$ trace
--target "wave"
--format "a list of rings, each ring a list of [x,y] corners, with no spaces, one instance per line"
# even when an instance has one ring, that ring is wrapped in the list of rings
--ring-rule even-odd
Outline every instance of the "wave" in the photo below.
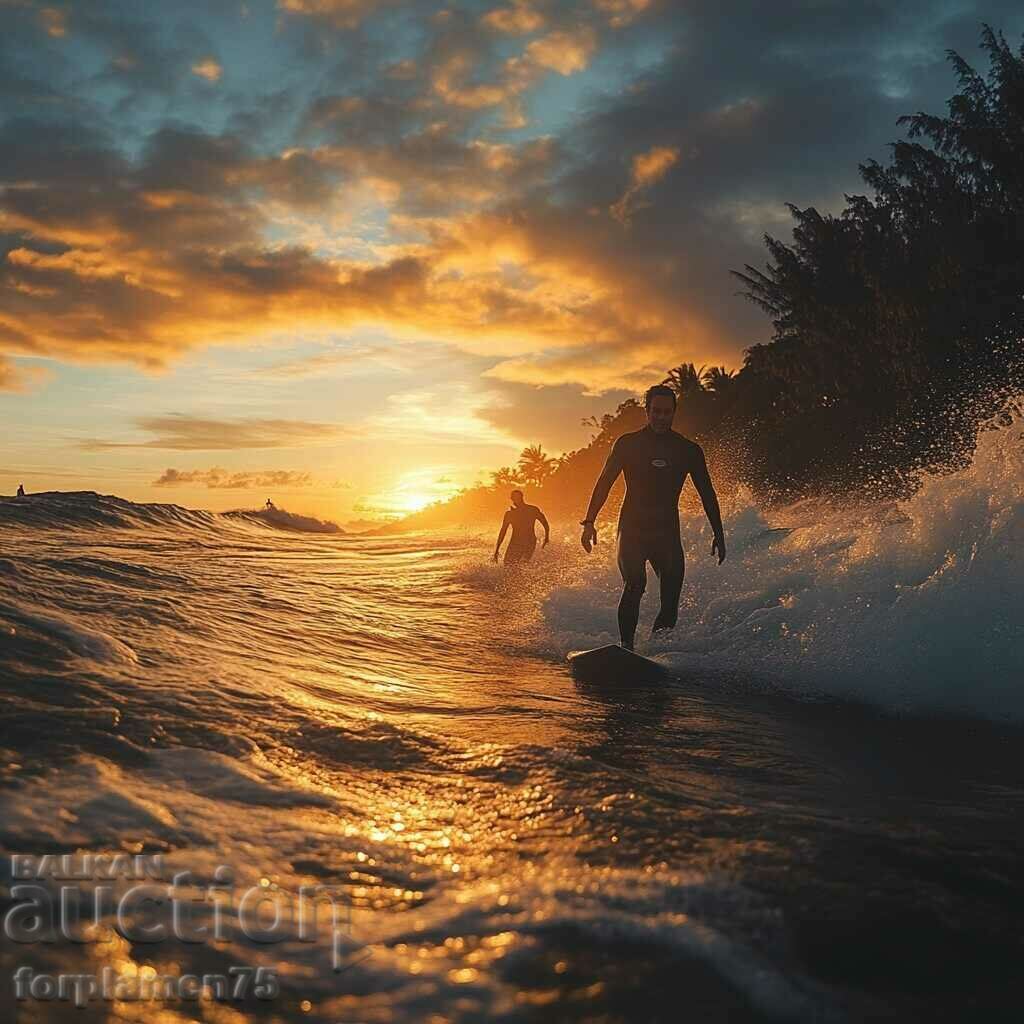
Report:
[[[21,498],[0,497],[0,526],[38,527],[80,527],[131,528],[160,526],[201,527],[207,528],[216,524],[216,513],[188,509],[174,504],[152,503],[137,503],[112,495],[101,495],[94,491],[47,491],[29,494]]]
[[[191,509],[169,503],[137,503],[112,495],[102,495],[94,491],[48,491],[29,494],[21,498],[0,497],[0,526],[48,528],[60,526],[120,528],[127,529],[157,526],[210,529],[227,523],[240,523],[306,533],[337,534],[345,533],[337,523],[289,512],[283,509],[234,510],[222,513]]]
[[[138,664],[138,658],[134,650],[127,644],[104,631],[87,626],[71,616],[54,610],[37,608],[20,602],[16,604],[2,601],[0,605],[0,632],[5,634],[4,654],[8,657],[16,656],[23,647],[26,654],[33,652],[33,641],[44,641],[51,656],[58,654],[64,657],[78,656],[97,663]]]
[[[683,517],[684,544],[689,557],[679,627],[664,640],[651,641],[642,649],[681,674],[740,678],[799,694],[857,699],[892,710],[922,714],[962,714],[1013,721],[1024,721],[1024,571],[1024,435],[1019,398],[981,429],[971,463],[957,472],[926,475],[912,498],[894,502],[804,502],[768,514],[747,498],[726,519],[729,559],[719,568],[709,554],[711,538],[703,518]],[[580,585],[557,588],[544,602],[545,646],[562,649],[612,641],[620,585],[613,561],[607,560]],[[649,585],[641,627],[653,617],[657,601]]]
[[[346,532],[335,522],[289,512],[275,507],[275,508],[255,510],[233,510],[222,514],[227,518],[296,532],[326,534],[341,534]]]

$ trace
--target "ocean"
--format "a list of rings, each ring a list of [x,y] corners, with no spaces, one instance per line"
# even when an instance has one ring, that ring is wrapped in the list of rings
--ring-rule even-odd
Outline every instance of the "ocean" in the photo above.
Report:
[[[618,581],[607,518],[595,553],[583,555],[575,523],[554,524],[553,543],[520,572],[489,564],[494,531],[370,537],[330,532],[289,513],[209,513],[76,491],[0,500],[0,897],[6,918],[0,956],[2,1020],[212,1022],[726,1021],[1007,1020],[1018,1017],[1024,908],[1024,572],[1024,456],[1019,419],[985,430],[969,467],[927,480],[907,502],[807,502],[767,514],[742,496],[726,514],[729,560],[716,566],[705,522],[683,519],[688,566],[679,627],[665,639],[646,641],[656,599],[650,587],[641,620],[641,648],[672,671],[666,683],[582,685],[566,672],[566,651],[614,641]],[[324,912],[308,929],[302,901]]]

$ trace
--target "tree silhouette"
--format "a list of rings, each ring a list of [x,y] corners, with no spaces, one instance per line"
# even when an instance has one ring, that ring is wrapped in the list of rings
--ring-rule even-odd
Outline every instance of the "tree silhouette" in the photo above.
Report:
[[[705,367],[701,366],[699,370],[691,363],[684,363],[672,369],[661,383],[671,388],[679,398],[683,399],[696,392],[704,390],[703,379]]]
[[[1024,46],[1016,56],[1001,35],[984,26],[981,43],[991,65],[985,78],[952,50],[948,55],[960,82],[945,117],[921,113],[900,119],[910,138],[896,142],[888,165],[867,161],[860,173],[873,194],[848,196],[846,208],[835,216],[789,206],[795,221],[791,245],[765,236],[770,261],[763,271],[750,266],[737,275],[746,287],[744,294],[772,317],[774,339],[751,348],[735,382],[736,404],[730,420],[749,444],[759,483],[793,489],[819,481],[850,484],[889,477],[899,484],[910,470],[934,461],[938,452],[955,460],[993,386],[1019,378],[1024,296]]]
[[[492,486],[498,488],[504,488],[517,486],[522,482],[518,473],[515,469],[506,466],[491,472]]]
[[[735,379],[735,373],[722,366],[716,367],[712,366],[702,374],[702,384],[705,389],[719,395],[726,393]]]
[[[537,444],[523,449],[518,462],[518,470],[520,478],[526,483],[535,486],[541,486],[544,482],[554,471],[557,466],[557,460],[550,457],[543,452],[541,445]]]

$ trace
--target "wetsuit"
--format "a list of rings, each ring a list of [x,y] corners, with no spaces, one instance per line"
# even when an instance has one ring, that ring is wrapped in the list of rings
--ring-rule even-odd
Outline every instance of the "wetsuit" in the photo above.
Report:
[[[536,549],[535,522],[544,520],[543,514],[537,506],[524,504],[510,509],[505,513],[502,529],[502,536],[508,526],[512,528],[512,535],[504,556],[504,564],[508,565],[530,561]]]
[[[618,524],[618,566],[625,584],[618,610],[619,629],[623,644],[632,648],[642,598],[647,582],[646,563],[650,562],[660,581],[661,608],[653,629],[675,627],[685,566],[680,534],[678,503],[682,487],[688,475],[692,478],[716,537],[722,536],[721,515],[701,447],[673,430],[660,433],[647,427],[621,437],[614,444],[595,491],[587,519],[592,522],[619,472],[624,474],[626,490]]]

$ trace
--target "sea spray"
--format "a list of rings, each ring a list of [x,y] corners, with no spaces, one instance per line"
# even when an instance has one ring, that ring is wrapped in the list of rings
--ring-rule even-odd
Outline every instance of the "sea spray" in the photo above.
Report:
[[[1024,572],[1024,443],[1018,402],[1010,402],[1002,414],[983,426],[970,464],[954,473],[925,475],[915,495],[901,502],[804,502],[766,513],[751,499],[741,500],[726,518],[729,558],[721,567],[709,555],[711,536],[702,516],[683,516],[683,535],[688,561],[680,624],[666,639],[648,642],[643,649],[679,672],[733,676],[800,694],[850,698],[919,715],[961,713],[995,719],[1024,720]],[[544,603],[544,646],[553,650],[610,640],[619,585],[615,562],[606,555],[597,571],[583,583],[554,589]],[[653,618],[657,587],[648,586],[644,623]]]

